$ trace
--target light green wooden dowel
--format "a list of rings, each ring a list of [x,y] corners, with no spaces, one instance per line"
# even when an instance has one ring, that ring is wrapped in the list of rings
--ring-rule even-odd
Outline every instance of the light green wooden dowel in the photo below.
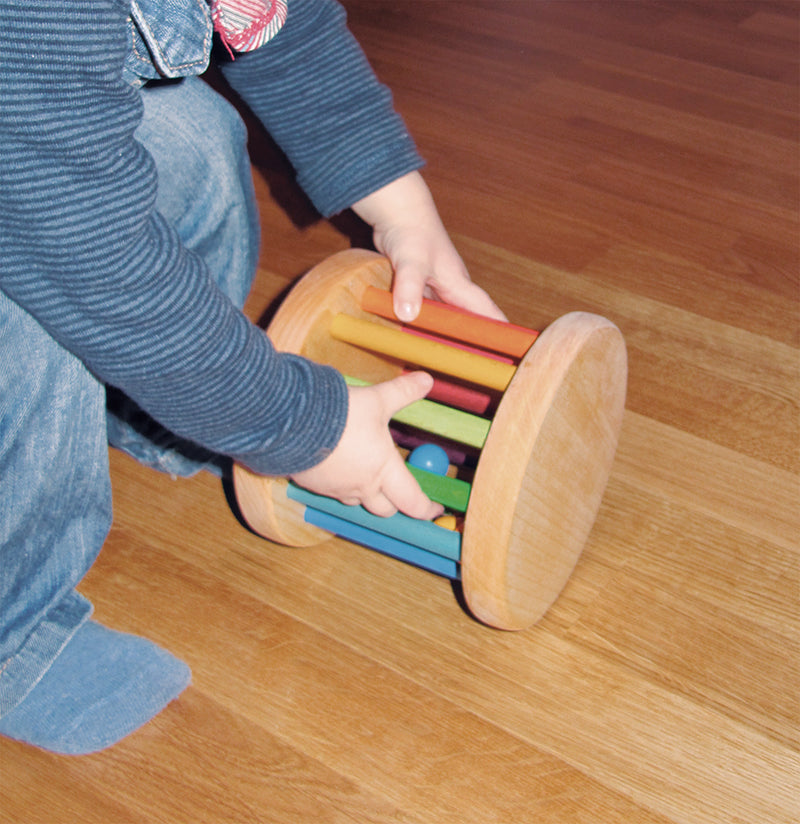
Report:
[[[456,442],[481,449],[485,442],[491,421],[473,414],[441,404],[423,399],[415,402],[401,410],[392,419],[396,421],[447,438]],[[370,382],[344,375],[347,384],[353,386],[368,386]]]

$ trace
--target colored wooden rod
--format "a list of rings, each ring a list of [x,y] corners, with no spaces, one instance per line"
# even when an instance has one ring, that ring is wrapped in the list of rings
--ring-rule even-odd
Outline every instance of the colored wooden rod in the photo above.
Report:
[[[439,401],[450,406],[480,415],[485,413],[492,402],[492,397],[487,393],[459,384],[439,378],[434,378],[434,386],[427,396],[430,400]]]
[[[306,506],[304,516],[305,522],[319,527],[348,540],[358,543],[380,552],[444,577],[456,580],[460,577],[459,565],[455,562],[386,535],[381,534],[346,520],[339,518]]]
[[[526,353],[538,335],[536,331],[473,314],[439,302],[425,299],[417,319],[410,324],[449,337],[519,358]],[[368,285],[361,300],[361,309],[391,320],[397,320],[393,310],[391,292]]]
[[[404,408],[393,416],[393,420],[421,430],[447,438],[453,441],[480,449],[485,442],[491,424],[491,420],[424,399],[415,402]],[[344,376],[347,383],[352,386],[367,386],[369,382],[349,376]]]
[[[460,479],[439,475],[407,464],[409,470],[418,482],[421,488],[430,499],[442,504],[445,508],[462,513],[466,512],[471,489],[468,483]]]
[[[514,359],[504,354],[500,354],[455,340],[436,334],[426,331],[404,326],[403,331],[408,334],[447,345],[465,352],[469,352],[483,356],[496,361],[511,364],[515,363]]]
[[[344,314],[337,314],[331,322],[330,335],[336,339],[410,363],[497,390],[504,391],[516,371],[513,365],[498,362],[480,355],[462,351],[447,345],[408,335],[399,330]]]
[[[456,562],[460,560],[460,533],[445,529],[431,522],[418,520],[399,513],[387,518],[376,516],[360,506],[347,506],[333,499],[316,494],[290,483],[287,488],[287,497],[322,512],[412,545]]]

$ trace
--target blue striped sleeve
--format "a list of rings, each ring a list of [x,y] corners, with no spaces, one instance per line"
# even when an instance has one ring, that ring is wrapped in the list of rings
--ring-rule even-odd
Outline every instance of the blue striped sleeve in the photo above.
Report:
[[[424,164],[399,114],[394,109],[390,90],[378,82],[359,45],[346,27],[345,10],[333,0],[295,0],[289,3],[288,20],[274,39],[255,51],[241,54],[222,68],[224,75],[269,131],[296,169],[299,182],[323,216],[333,215],[404,174],[419,168]]]

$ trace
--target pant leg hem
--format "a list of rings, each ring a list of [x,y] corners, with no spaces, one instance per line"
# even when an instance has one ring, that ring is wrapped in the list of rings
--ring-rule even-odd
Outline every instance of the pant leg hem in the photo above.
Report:
[[[49,611],[17,652],[0,665],[0,718],[21,703],[42,678],[63,649],[84,622],[88,620],[93,610],[91,603],[82,595],[73,589],[59,604]]]

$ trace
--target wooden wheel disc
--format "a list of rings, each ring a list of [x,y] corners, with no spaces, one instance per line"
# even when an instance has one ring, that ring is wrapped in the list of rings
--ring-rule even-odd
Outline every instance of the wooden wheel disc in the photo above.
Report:
[[[332,318],[340,312],[382,323],[388,323],[362,311],[359,304],[367,285],[390,289],[392,273],[388,261],[376,253],[355,249],[337,253],[319,264],[298,281],[276,313],[266,332],[278,351],[302,355],[320,363],[333,366],[341,371],[375,382],[390,379],[401,373],[401,365],[394,365],[385,359],[333,339],[328,332]],[[290,546],[311,546],[330,539],[331,534],[304,522],[304,506],[288,498],[286,480],[259,475],[236,463],[233,472],[234,489],[239,510],[250,528],[267,539]]]
[[[613,460],[624,408],[627,368],[625,344],[619,330],[607,319],[586,313],[572,313],[559,318],[540,335],[519,366],[500,403],[478,463],[471,494],[462,543],[462,581],[466,602],[476,618],[494,627],[512,630],[524,629],[539,619],[558,596],[575,566],[596,517]]]

